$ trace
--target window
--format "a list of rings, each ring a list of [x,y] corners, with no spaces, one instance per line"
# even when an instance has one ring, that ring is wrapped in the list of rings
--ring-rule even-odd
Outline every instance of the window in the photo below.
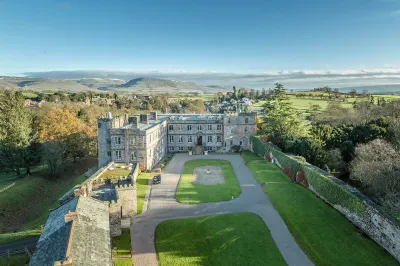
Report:
[[[208,125],[208,130],[212,130],[212,125]]]
[[[217,142],[220,143],[221,143],[222,138],[220,137],[222,136],[217,136]]]
[[[184,149],[184,147],[179,147],[179,151],[183,151]]]
[[[213,147],[209,146],[206,147],[208,151],[212,151],[213,149]]]
[[[152,135],[149,135],[148,142],[149,143],[153,142],[152,141]]]
[[[115,151],[115,154],[116,160],[121,160],[122,159],[122,155],[121,151],[117,150],[119,151]]]
[[[131,160],[134,161],[137,159],[136,154],[137,153],[133,151],[132,153],[131,151]]]
[[[197,129],[201,131],[202,129],[202,125],[197,125]]]
[[[207,142],[211,143],[212,141],[212,136],[207,136]]]
[[[130,137],[130,144],[133,145],[135,144],[135,137]]]
[[[121,137],[119,136],[114,136],[114,143],[119,145],[120,143],[121,145]]]
[[[243,145],[243,141],[241,139],[240,144],[241,147]]]
[[[247,125],[244,130],[245,132],[249,132],[248,131]]]
[[[178,141],[179,143],[183,143],[183,136],[179,136]]]
[[[231,119],[229,117],[228,122],[229,123],[231,123]]]
[[[169,147],[170,152],[171,151],[174,151],[174,147]]]
[[[170,134],[169,138],[169,142],[174,142],[174,136],[171,136]]]
[[[247,125],[248,121],[248,118],[245,118],[245,122]]]
[[[187,130],[190,131],[192,130],[192,125],[187,125]]]
[[[222,125],[217,125],[217,130],[221,130],[222,129]]]
[[[188,142],[190,142],[191,144],[192,140],[192,136],[190,134],[188,137]]]
[[[173,125],[168,125],[168,130],[173,131],[174,129]]]
[[[107,152],[107,156],[110,157],[111,157],[111,152]]]
[[[101,125],[103,124],[99,123],[98,124],[98,128],[101,128]]]
[[[152,154],[152,150],[150,148],[149,150],[149,158],[151,158]]]

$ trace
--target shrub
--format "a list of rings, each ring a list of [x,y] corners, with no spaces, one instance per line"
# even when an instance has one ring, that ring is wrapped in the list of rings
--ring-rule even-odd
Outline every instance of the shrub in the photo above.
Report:
[[[164,168],[165,166],[165,165],[161,163],[160,166],[160,168]]]

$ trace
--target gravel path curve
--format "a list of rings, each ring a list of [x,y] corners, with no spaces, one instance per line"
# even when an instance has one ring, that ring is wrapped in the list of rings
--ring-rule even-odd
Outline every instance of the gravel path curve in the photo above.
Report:
[[[156,226],[161,222],[169,219],[239,212],[251,212],[260,216],[268,227],[275,242],[282,255],[289,266],[296,265],[313,265],[297,244],[279,215],[273,207],[270,201],[245,164],[240,155],[198,155],[190,156],[186,154],[176,154],[171,160],[166,168],[164,168],[162,175],[162,183],[157,185],[152,186],[151,192],[148,204],[148,211],[132,218],[131,229],[131,238],[134,266],[150,266],[158,264],[154,241],[154,235]],[[176,202],[175,197],[176,188],[185,162],[189,160],[206,159],[220,159],[230,161],[234,170],[242,191],[241,195],[237,198],[229,201],[214,203],[192,204],[183,204]]]

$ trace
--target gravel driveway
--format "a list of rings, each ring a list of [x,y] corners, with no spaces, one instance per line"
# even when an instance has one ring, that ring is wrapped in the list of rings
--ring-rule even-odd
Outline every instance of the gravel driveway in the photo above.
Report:
[[[299,247],[292,236],[281,218],[272,205],[267,196],[252,175],[240,155],[198,155],[190,156],[187,154],[176,154],[164,169],[162,175],[162,183],[152,187],[147,212],[132,218],[131,231],[131,238],[134,266],[143,266],[158,265],[154,241],[154,235],[156,226],[161,222],[169,219],[217,214],[240,212],[251,212],[260,216],[268,227],[277,246],[288,265],[313,265]],[[186,161],[194,159],[220,159],[230,161],[237,177],[242,191],[241,195],[237,198],[229,201],[214,203],[190,204],[182,204],[175,201],[175,194],[181,172]]]

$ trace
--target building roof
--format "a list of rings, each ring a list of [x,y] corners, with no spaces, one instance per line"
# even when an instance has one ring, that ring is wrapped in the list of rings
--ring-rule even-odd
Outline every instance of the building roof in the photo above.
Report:
[[[53,266],[55,261],[62,261],[67,257],[72,260],[74,266],[86,265],[90,266],[99,265],[110,266],[112,263],[111,256],[109,218],[108,206],[102,202],[88,197],[79,196],[74,198],[70,201],[51,212],[47,221],[45,227],[37,245],[37,250],[34,254],[29,264],[31,266]],[[64,217],[69,211],[78,213],[77,218],[69,222],[65,222]]]
[[[54,261],[59,261],[65,258],[66,251],[68,243],[69,235],[71,228],[72,222],[65,223],[64,219],[64,215],[69,211],[75,211],[76,205],[78,200],[77,196],[70,201],[51,212],[48,218],[42,233],[36,247],[36,251],[32,257],[30,261],[29,266],[53,266]]]

